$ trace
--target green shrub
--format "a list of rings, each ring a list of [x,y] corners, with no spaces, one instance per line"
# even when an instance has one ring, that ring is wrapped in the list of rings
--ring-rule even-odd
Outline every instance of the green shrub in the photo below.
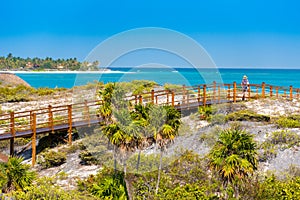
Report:
[[[222,124],[226,123],[227,120],[225,115],[223,114],[214,114],[216,115],[212,115],[211,118],[211,123],[214,124]]]
[[[282,130],[280,131],[276,131],[271,134],[270,142],[273,144],[282,146],[280,147],[282,148],[289,148],[299,144],[300,142],[300,136],[298,134],[288,130]]]
[[[284,149],[292,147],[300,144],[300,137],[298,134],[288,130],[280,130],[282,131],[278,131],[272,132],[268,139],[265,141],[260,145],[260,149],[259,160],[263,162],[275,158],[279,149],[283,150]]]
[[[226,119],[230,121],[247,121],[264,122],[269,122],[270,120],[270,116],[268,116],[260,114],[254,113],[253,111],[243,110],[241,111],[239,111],[231,113],[227,115]]]
[[[288,117],[280,117],[276,122],[276,123],[278,127],[287,128],[298,128],[300,127],[300,123],[298,119],[296,119]]]
[[[261,162],[265,162],[274,158],[277,156],[278,148],[278,147],[268,141],[263,142],[260,146],[260,150],[258,154],[258,160]]]
[[[59,152],[51,150],[43,153],[39,156],[38,163],[39,164],[44,168],[49,168],[61,165],[61,164],[65,163],[66,159],[66,153],[58,151]]]
[[[79,180],[78,183],[78,187],[79,191],[87,191],[95,196],[101,199],[109,199],[113,200],[115,199],[122,200],[126,200],[127,198],[127,194],[126,185],[124,180],[124,176],[122,172],[114,171],[113,169],[104,167],[104,168],[95,175],[91,175],[85,180]]]
[[[25,192],[20,191],[16,191],[6,195],[6,196],[11,197],[13,198],[11,199],[28,200],[40,199],[43,200],[84,200],[94,200],[98,199],[84,192],[80,192],[75,190],[67,190],[67,191],[56,185],[54,179],[52,178],[47,177],[43,177],[36,180],[36,181],[32,186],[28,187],[27,187]]]
[[[206,120],[209,121],[211,120],[211,116],[216,113],[216,109],[215,109],[211,106],[201,106],[198,108],[198,112],[200,116],[201,121],[202,120]]]
[[[200,141],[203,142],[210,147],[214,145],[216,143],[218,136],[221,131],[221,128],[218,126],[216,126],[213,130],[208,132],[209,133],[202,133],[199,138]]]

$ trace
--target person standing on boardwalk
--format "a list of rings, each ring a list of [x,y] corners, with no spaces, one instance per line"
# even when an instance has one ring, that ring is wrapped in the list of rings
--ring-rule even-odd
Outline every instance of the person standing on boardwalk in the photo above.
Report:
[[[244,101],[245,100],[246,92],[247,92],[249,83],[248,78],[246,75],[244,75],[241,83],[243,94],[242,100]]]

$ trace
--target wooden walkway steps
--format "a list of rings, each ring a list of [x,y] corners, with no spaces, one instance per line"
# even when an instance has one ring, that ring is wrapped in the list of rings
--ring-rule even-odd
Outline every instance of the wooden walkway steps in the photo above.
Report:
[[[80,127],[89,126],[101,122],[101,118],[97,115],[97,110],[102,101],[100,100],[89,101],[85,100],[84,102],[68,105],[49,105],[48,107],[19,112],[12,112],[0,115],[0,140],[10,140],[10,154],[13,155],[14,151],[14,139],[20,137],[32,137],[32,163],[34,166],[36,154],[36,135],[65,130],[68,132],[68,143],[72,145],[72,129]],[[181,111],[192,109],[202,106],[225,103],[234,103],[242,100],[243,93],[240,86],[234,82],[230,84],[222,84],[214,82],[211,84],[204,84],[190,87],[182,85],[182,87],[168,90],[156,90],[138,95],[126,96],[125,99],[131,102],[132,105],[137,104],[145,104],[170,105]],[[263,83],[261,84],[248,84],[248,90],[245,95],[245,100],[264,98],[284,98],[288,100],[300,99],[300,92],[299,88],[274,86]]]

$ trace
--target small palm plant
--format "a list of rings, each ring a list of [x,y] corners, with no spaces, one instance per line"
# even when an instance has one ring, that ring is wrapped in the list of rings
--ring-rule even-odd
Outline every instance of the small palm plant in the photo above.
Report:
[[[3,192],[8,192],[14,190],[24,190],[25,187],[31,185],[31,184],[35,178],[36,175],[35,172],[30,170],[30,166],[26,164],[22,164],[23,158],[21,157],[10,157],[7,163],[0,163],[0,185],[2,189]]]
[[[253,136],[246,132],[240,129],[234,129],[232,128],[223,130],[220,134],[217,142],[210,152],[209,155],[209,162],[208,167],[214,172],[216,172],[219,177],[223,182],[223,186],[226,187],[230,184],[233,188],[235,193],[236,198],[238,198],[238,183],[243,183],[257,168],[257,158],[256,145],[253,140]]]

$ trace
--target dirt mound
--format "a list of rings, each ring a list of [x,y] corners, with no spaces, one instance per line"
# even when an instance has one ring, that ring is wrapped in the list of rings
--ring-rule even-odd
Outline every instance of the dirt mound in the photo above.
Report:
[[[16,75],[11,73],[0,73],[0,82],[4,85],[25,85],[23,86],[31,87],[28,83]]]

